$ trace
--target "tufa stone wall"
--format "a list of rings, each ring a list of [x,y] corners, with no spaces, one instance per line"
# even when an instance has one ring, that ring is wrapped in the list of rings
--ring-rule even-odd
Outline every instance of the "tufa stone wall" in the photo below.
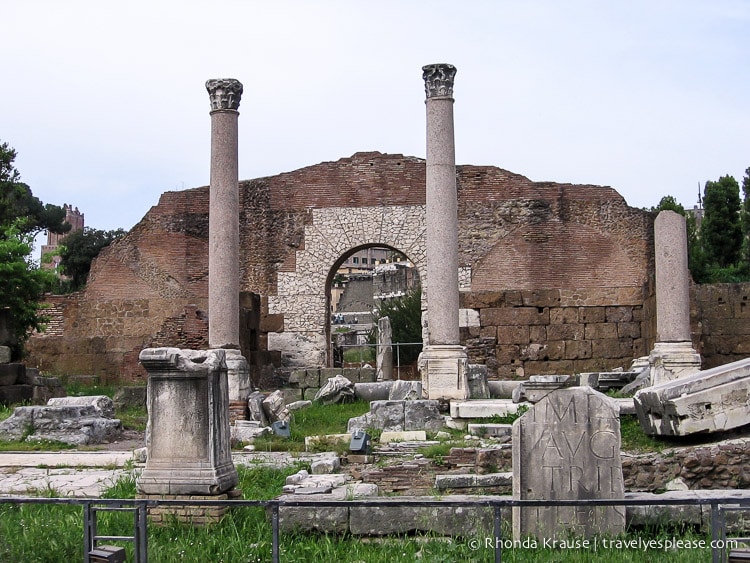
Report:
[[[459,204],[459,249],[463,336],[474,361],[487,362],[494,377],[625,368],[633,357],[647,353],[653,342],[653,214],[629,207],[612,188],[539,182],[490,166],[458,166],[457,173]],[[351,157],[240,183],[241,291],[250,304],[240,312],[242,351],[257,371],[255,381],[275,377],[268,371],[327,364],[330,323],[326,289],[347,254],[372,245],[401,251],[416,265],[424,288],[429,291],[424,255],[425,163],[421,158],[360,152]],[[85,292],[51,300],[51,332],[33,336],[28,345],[29,363],[52,373],[88,373],[111,379],[131,380],[146,376],[136,359],[141,348],[157,346],[204,347],[207,337],[208,187],[163,193],[159,201],[127,235],[103,251],[94,263]],[[718,341],[717,318],[710,333],[717,359],[724,353]],[[708,314],[710,299],[695,315]]]
[[[702,356],[702,368],[707,369],[746,358],[750,356],[750,282],[733,284],[693,285],[691,289],[691,325],[694,347]]]

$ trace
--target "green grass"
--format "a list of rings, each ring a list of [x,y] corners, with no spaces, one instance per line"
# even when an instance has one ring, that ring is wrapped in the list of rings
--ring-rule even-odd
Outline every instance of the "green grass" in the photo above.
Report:
[[[661,452],[668,448],[680,446],[684,444],[678,440],[661,437],[660,438],[649,436],[644,433],[636,416],[634,415],[621,415],[620,420],[621,444],[621,450],[634,453]]]
[[[332,434],[346,433],[348,420],[369,411],[369,402],[357,401],[356,402],[330,405],[325,405],[315,402],[309,407],[295,411],[290,426],[290,438],[286,439],[276,436],[256,439],[254,443],[257,451],[304,451],[305,437]]]
[[[286,562],[309,562],[325,561],[378,563],[382,561],[409,562],[417,561],[442,562],[489,562],[494,560],[491,537],[447,538],[426,535],[379,538],[364,538],[347,534],[281,533],[280,560]],[[271,559],[272,533],[268,515],[263,508],[232,509],[219,523],[205,527],[195,527],[172,521],[163,526],[148,525],[148,556],[150,561],[222,561],[226,563],[256,561],[265,562]],[[66,505],[24,505],[0,503],[0,561],[53,562],[82,560],[82,507]],[[657,562],[701,562],[710,560],[709,549],[683,549],[677,550],[603,549],[599,538],[597,549],[544,549],[539,541],[536,548],[518,547],[503,550],[503,562],[638,562],[646,560]],[[299,465],[283,469],[238,466],[239,485],[245,499],[261,500],[274,498],[280,493],[286,477],[300,469]],[[687,527],[665,525],[632,531],[621,538],[633,540],[709,540],[706,536]],[[110,535],[130,535],[134,532],[132,513],[99,512],[98,533]],[[130,474],[113,485],[103,496],[107,498],[135,498],[135,474]],[[125,547],[130,562],[134,559],[131,543],[107,541]],[[503,521],[503,538],[510,538],[509,522]],[[48,496],[55,491],[39,491],[40,496]]]

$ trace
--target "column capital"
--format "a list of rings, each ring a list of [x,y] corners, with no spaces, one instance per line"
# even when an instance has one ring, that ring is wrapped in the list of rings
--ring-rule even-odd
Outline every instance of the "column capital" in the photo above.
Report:
[[[454,79],[457,70],[455,66],[448,64],[430,64],[422,67],[426,94],[427,99],[438,97],[445,97],[452,98]]]
[[[217,110],[237,110],[239,106],[243,88],[242,84],[236,79],[209,79],[206,83],[206,88],[209,94],[212,111]]]

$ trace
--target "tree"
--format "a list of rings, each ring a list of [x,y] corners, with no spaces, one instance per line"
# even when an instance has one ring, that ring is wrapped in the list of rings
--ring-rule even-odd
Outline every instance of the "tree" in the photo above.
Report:
[[[47,320],[40,308],[39,301],[47,286],[52,283],[54,273],[36,267],[30,260],[32,249],[32,236],[21,232],[20,228],[13,226],[4,226],[0,231],[0,308],[10,311],[11,330],[16,342],[11,343],[14,357],[22,355],[23,345],[30,335],[31,330],[42,331]]]
[[[390,320],[392,333],[392,342],[397,343],[415,343],[422,342],[421,307],[421,287],[417,287],[400,297],[382,300],[376,308],[375,317],[375,324],[379,318],[388,316]],[[406,346],[399,353],[400,360],[402,365],[415,361],[421,351],[421,346]]]
[[[745,175],[743,179],[742,188],[744,201],[743,202],[741,216],[741,224],[743,235],[743,256],[746,267],[750,267],[750,166],[745,171]]]
[[[20,181],[20,174],[14,166],[14,162],[17,155],[16,151],[6,143],[0,143],[0,225],[7,226],[14,225],[14,229],[20,234],[35,234],[43,230],[48,230],[55,233],[62,234],[68,232],[71,226],[65,222],[65,210],[60,206],[49,204],[44,204],[34,196],[29,186]]]
[[[684,208],[681,204],[677,202],[674,196],[668,195],[663,197],[662,197],[657,207],[652,207],[651,211],[655,212],[659,212],[665,210],[669,210],[677,212],[681,215],[686,216],[686,213]]]
[[[75,231],[64,238],[58,248],[61,259],[60,267],[63,274],[72,277],[72,289],[77,290],[84,286],[93,261],[102,249],[127,233],[122,229],[106,231],[86,227],[82,230]]]
[[[701,241],[709,263],[719,268],[728,268],[738,264],[742,245],[742,232],[740,220],[740,208],[739,185],[731,175],[721,177],[717,182],[707,181],[704,190],[704,217],[701,224]]]

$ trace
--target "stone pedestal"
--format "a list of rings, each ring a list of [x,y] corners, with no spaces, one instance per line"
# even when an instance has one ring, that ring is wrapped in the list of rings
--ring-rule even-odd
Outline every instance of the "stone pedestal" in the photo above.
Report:
[[[699,372],[701,367],[701,357],[693,348],[691,342],[657,342],[649,357],[649,363],[651,371],[651,384],[655,386],[670,381]]]
[[[195,351],[172,348],[143,349],[139,359],[148,372],[148,411],[149,438],[147,442],[148,456],[146,466],[137,481],[137,491],[144,495],[220,495],[229,491],[239,482],[231,455],[228,409],[227,370],[224,350]]]
[[[516,499],[560,500],[567,499],[624,499],[624,486],[620,456],[620,429],[618,406],[607,397],[587,387],[573,388],[555,390],[544,397],[513,424],[513,492]],[[616,535],[623,532],[625,527],[625,507],[513,507],[513,539],[520,540],[529,535],[541,540],[577,536],[590,537],[596,534]]]
[[[422,385],[427,391],[428,398],[432,400],[465,400],[469,398],[469,389],[467,377],[468,369],[468,355],[465,347],[458,345],[431,345],[424,348],[419,360],[419,369],[422,376]]]

